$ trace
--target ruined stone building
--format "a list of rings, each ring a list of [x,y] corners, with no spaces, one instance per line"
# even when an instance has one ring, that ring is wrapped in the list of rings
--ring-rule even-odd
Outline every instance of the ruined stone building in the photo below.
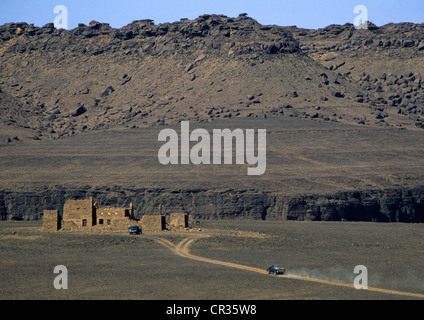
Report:
[[[133,224],[137,224],[135,219],[133,219],[133,208],[131,204],[129,208],[104,207],[100,207],[96,210],[97,212],[97,217],[96,224],[99,226],[114,228],[118,227],[124,228],[128,226],[128,223],[132,222]]]
[[[58,210],[44,210],[43,221],[43,228],[47,231],[56,231],[61,229],[65,231],[80,230],[98,230],[121,231],[126,231],[128,226],[133,225],[140,225],[143,232],[158,232],[166,229],[166,219],[165,215],[144,215],[141,220],[134,219],[134,210],[132,204],[127,208],[111,207],[102,207],[98,204],[93,202],[93,197],[81,200],[67,200],[64,205],[62,218]],[[170,219],[169,226],[176,228],[188,228],[188,215],[184,213],[176,213],[170,215]]]
[[[93,202],[93,198],[91,197],[87,199],[77,200],[67,200],[63,207],[63,214],[61,218],[58,210],[44,210],[43,221],[43,226],[45,230],[53,231],[61,229],[66,231],[75,230],[91,230],[95,229],[116,230],[124,230],[130,225],[135,225],[140,224],[138,220],[134,219],[132,204],[129,208],[101,207],[97,204]]]
[[[90,227],[96,225],[96,209],[93,203],[93,198],[92,197],[82,200],[67,200],[64,205],[63,210],[63,216],[61,224],[61,227],[66,230],[81,229],[79,228]]]

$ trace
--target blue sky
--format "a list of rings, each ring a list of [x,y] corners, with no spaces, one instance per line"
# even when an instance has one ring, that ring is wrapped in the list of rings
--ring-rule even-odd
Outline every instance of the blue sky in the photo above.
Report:
[[[57,15],[53,11],[55,6],[64,5],[68,10],[68,29],[73,29],[80,23],[88,24],[92,20],[109,23],[113,28],[119,28],[128,24],[135,20],[148,19],[153,19],[155,23],[172,22],[185,18],[194,19],[200,15],[214,13],[234,17],[241,13],[247,13],[251,17],[263,24],[274,24],[283,26],[294,25],[306,28],[318,28],[333,24],[353,23],[356,16],[353,11],[356,5],[363,5],[367,7],[369,20],[379,26],[392,22],[407,22],[424,23],[424,0],[317,0],[313,1],[299,0],[264,0],[260,1],[246,0],[211,0],[207,1],[197,0],[122,0],[118,1],[78,0],[0,0],[0,25],[9,22],[23,22],[32,23],[36,26],[41,26],[53,21]]]

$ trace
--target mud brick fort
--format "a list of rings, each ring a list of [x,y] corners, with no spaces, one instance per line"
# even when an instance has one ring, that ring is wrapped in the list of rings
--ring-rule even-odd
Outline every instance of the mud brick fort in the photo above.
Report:
[[[188,228],[188,214],[184,213],[172,213],[168,216],[162,215],[143,215],[141,219],[134,219],[134,210],[132,204],[127,208],[111,207],[101,207],[98,203],[94,203],[92,196],[91,198],[80,200],[67,200],[63,207],[63,216],[61,217],[59,210],[44,210],[43,215],[43,228],[47,231],[55,231],[59,230],[68,231],[102,231],[127,231],[127,227],[131,225],[137,225],[141,226],[143,232],[159,232],[167,229],[167,227],[174,228]]]

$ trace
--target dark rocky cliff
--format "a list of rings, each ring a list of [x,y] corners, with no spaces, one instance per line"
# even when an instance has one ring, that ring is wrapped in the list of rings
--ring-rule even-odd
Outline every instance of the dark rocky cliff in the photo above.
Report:
[[[208,190],[204,189],[188,190],[144,189],[136,189],[116,187],[108,188],[93,187],[89,186],[75,189],[58,186],[53,189],[44,189],[29,191],[0,191],[0,216],[2,220],[41,220],[44,209],[57,209],[62,212],[64,202],[68,199],[80,199],[91,196],[102,206],[126,206],[133,202],[136,218],[146,214],[163,214],[183,211],[189,213],[193,219],[234,219],[281,220],[346,221],[408,222],[424,222],[424,187],[419,187],[414,189],[347,192],[321,195],[317,194],[287,196],[271,192],[263,192],[255,190]]]

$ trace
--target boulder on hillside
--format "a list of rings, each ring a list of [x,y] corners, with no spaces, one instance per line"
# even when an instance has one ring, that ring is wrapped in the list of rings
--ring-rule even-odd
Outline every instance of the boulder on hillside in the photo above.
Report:
[[[75,110],[71,112],[71,115],[74,117],[80,116],[81,115],[87,111],[84,105],[78,104],[78,106],[74,109]]]

